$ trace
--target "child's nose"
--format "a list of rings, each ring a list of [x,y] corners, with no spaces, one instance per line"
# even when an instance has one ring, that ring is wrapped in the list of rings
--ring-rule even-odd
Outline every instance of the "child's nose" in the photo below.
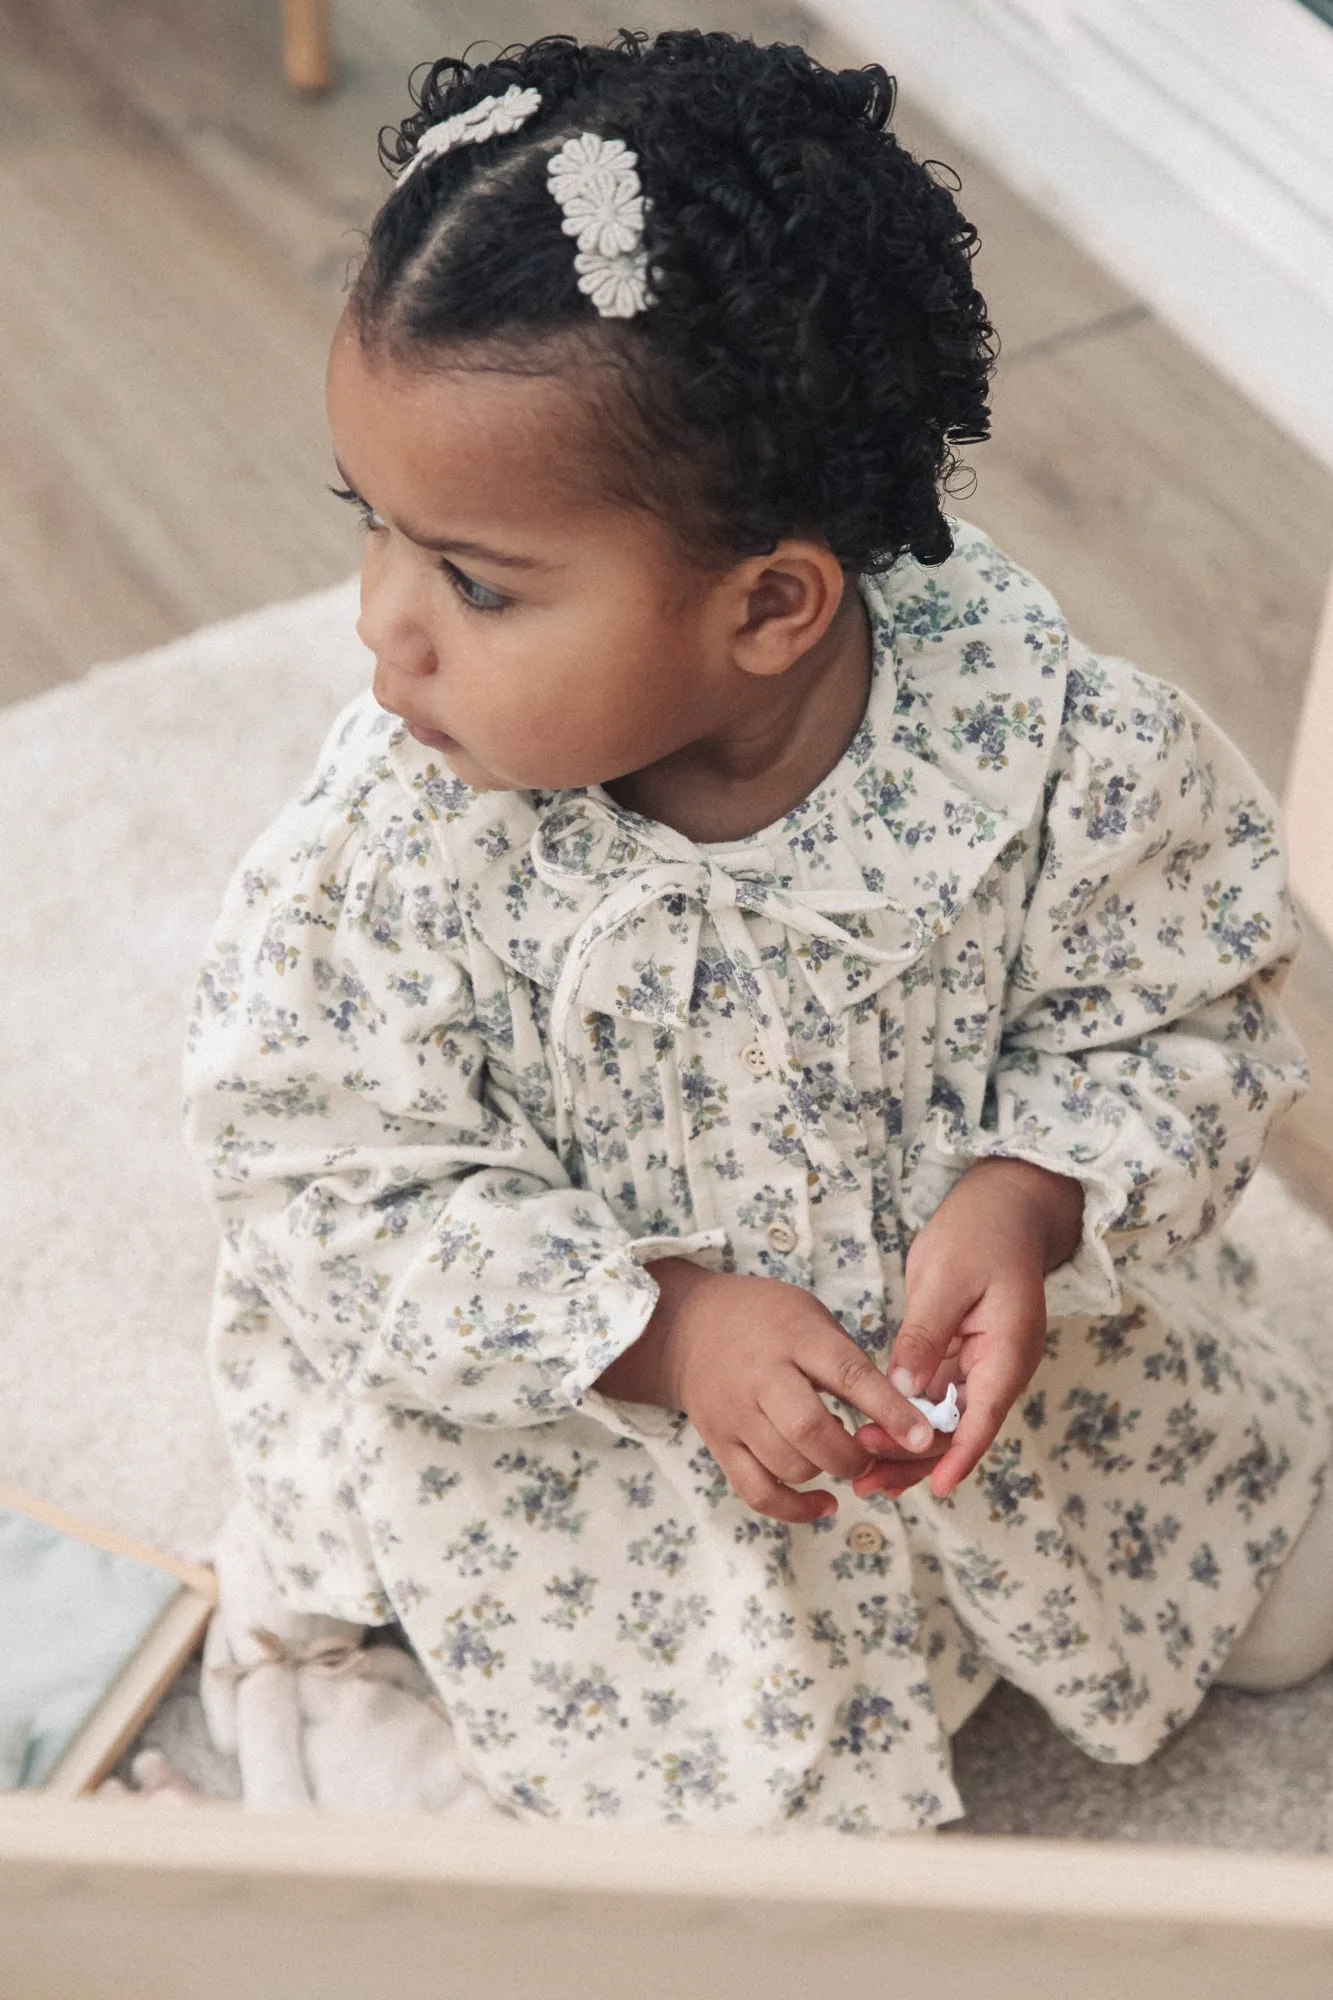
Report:
[[[386,668],[395,674],[421,679],[434,672],[438,662],[434,646],[428,632],[404,605],[394,605],[393,601],[378,593],[372,599],[363,595],[361,613],[356,624],[357,634],[382,668]]]
[[[377,644],[362,628],[358,621],[358,634],[375,657],[377,669],[395,679],[404,677],[414,679],[428,677],[436,671],[438,660],[433,648],[423,641],[411,646]]]

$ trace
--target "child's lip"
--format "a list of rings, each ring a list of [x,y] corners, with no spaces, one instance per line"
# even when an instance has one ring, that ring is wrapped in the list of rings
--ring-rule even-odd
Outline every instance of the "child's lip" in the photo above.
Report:
[[[456,747],[455,740],[445,733],[420,726],[409,721],[405,724],[412,737],[426,747],[446,750]]]

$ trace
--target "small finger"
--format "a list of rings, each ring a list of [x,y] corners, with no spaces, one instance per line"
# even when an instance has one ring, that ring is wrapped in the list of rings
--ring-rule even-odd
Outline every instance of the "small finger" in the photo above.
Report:
[[[916,1451],[909,1451],[878,1424],[865,1424],[855,1434],[855,1440],[877,1462],[890,1461],[920,1463],[922,1454]],[[948,1447],[952,1434],[932,1431],[930,1445],[926,1447],[926,1455],[940,1456]]]
[[[897,1443],[915,1452],[928,1449],[934,1434],[929,1424],[862,1351],[837,1328],[829,1328],[829,1340],[812,1345],[808,1358],[802,1357],[802,1366],[811,1379],[885,1429]]]
[[[799,1449],[768,1417],[762,1409],[754,1412],[745,1422],[745,1444],[758,1463],[784,1485],[800,1486],[816,1477],[823,1468]]]
[[[1002,1383],[988,1383],[977,1378],[985,1372],[979,1367],[969,1379],[967,1407],[943,1457],[936,1467],[930,1484],[938,1499],[946,1497],[971,1473],[994,1442],[1011,1407],[1017,1391],[1008,1392]]]
[[[963,1346],[962,1335],[955,1335],[950,1343],[945,1357],[921,1393],[929,1401],[938,1402],[944,1399],[951,1381],[961,1389],[962,1385],[958,1358]]]
[[[793,1449],[811,1462],[811,1470],[799,1477],[806,1480],[820,1472],[848,1481],[867,1468],[866,1450],[855,1442],[843,1423],[828,1409],[805,1374],[794,1368],[765,1390],[761,1414]],[[773,1470],[788,1477],[762,1450],[758,1456]]]
[[[951,1442],[950,1438],[936,1433],[933,1451],[925,1454],[907,1454],[876,1426],[868,1426],[856,1436],[875,1452],[873,1461],[864,1473],[852,1481],[852,1489],[858,1498],[867,1498],[876,1492],[895,1499],[928,1476],[945,1455]],[[878,1445],[870,1445],[871,1438],[879,1439]]]
[[[939,1500],[948,1497],[974,1470],[993,1442],[999,1427],[982,1429],[979,1424],[975,1430],[966,1433],[961,1425],[948,1451],[933,1467],[930,1481],[932,1491]]]
[[[938,1497],[945,1497],[970,1473],[995,1440],[1012,1407],[1037,1370],[1044,1350],[1044,1315],[1039,1302],[1035,1313],[1018,1298],[1000,1302],[997,1314],[999,1326],[994,1334],[982,1335],[979,1357],[967,1374],[964,1412],[950,1450],[931,1482]]]
[[[905,1315],[895,1338],[887,1369],[890,1379],[907,1397],[927,1392],[953,1347],[961,1325],[979,1297],[973,1282],[962,1284],[948,1263],[928,1269],[923,1275],[913,1275],[910,1264]]]
[[[895,1338],[889,1364],[889,1380],[906,1397],[924,1394],[932,1385],[944,1366],[956,1329],[953,1319],[939,1320],[923,1317],[904,1318]]]
[[[838,1504],[836,1498],[824,1489],[797,1493],[773,1477],[758,1461],[743,1443],[735,1441],[725,1454],[714,1451],[737,1494],[753,1511],[771,1518],[793,1524],[807,1524],[836,1512]]]
[[[852,1492],[862,1500],[877,1494],[896,1499],[928,1477],[943,1455],[942,1451],[937,1457],[899,1458],[892,1460],[879,1460],[863,1475],[852,1482]]]

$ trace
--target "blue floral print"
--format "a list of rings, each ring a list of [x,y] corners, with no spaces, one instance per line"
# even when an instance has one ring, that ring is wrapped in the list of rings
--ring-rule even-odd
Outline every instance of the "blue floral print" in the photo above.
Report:
[[[1076,644],[1046,591],[962,522],[952,559],[928,573],[909,560],[861,586],[875,645],[870,706],[849,750],[813,795],[754,838],[706,848],[618,808],[601,790],[475,795],[366,696],[340,718],[311,781],[238,870],[199,980],[186,1077],[191,1133],[224,1229],[210,1345],[217,1400],[275,1580],[296,1608],[405,1625],[492,1795],[524,1816],[772,1830],[793,1823],[873,1836],[959,1816],[946,1739],[1000,1674],[1020,1685],[1094,1758],[1140,1761],[1192,1712],[1310,1513],[1329,1450],[1326,1414],[1295,1354],[1257,1320],[1221,1227],[1304,1073],[1276,1003],[1294,938],[1272,806],[1235,752],[1181,694]],[[913,1236],[971,1161],[993,1154],[1035,1161],[1083,1183],[1086,1224],[1079,1253],[1049,1280],[1047,1357],[975,1475],[944,1503],[922,1486],[792,1529],[749,1512],[683,1415],[605,1399],[595,1383],[653,1312],[652,1260],[671,1253],[812,1288],[866,1352],[884,1358],[904,1309],[903,1262]]]

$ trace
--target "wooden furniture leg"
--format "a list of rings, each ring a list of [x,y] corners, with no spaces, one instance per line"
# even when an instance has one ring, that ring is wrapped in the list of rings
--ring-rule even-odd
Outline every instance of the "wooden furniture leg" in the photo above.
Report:
[[[331,21],[331,0],[283,0],[284,66],[288,82],[296,90],[307,93],[321,92],[329,88],[333,78],[333,63]]]

